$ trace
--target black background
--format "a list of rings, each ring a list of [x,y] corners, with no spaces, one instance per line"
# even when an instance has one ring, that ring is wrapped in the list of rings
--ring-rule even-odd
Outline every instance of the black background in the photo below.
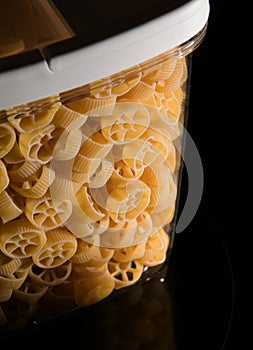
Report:
[[[247,161],[246,163],[247,143],[246,136],[247,122],[244,118],[249,113],[245,113],[242,90],[244,80],[247,74],[244,58],[240,51],[240,26],[235,25],[235,19],[240,17],[240,6],[222,1],[210,0],[210,13],[207,32],[204,40],[200,47],[194,52],[193,61],[189,119],[188,128],[199,150],[203,164],[205,181],[203,195],[200,209],[197,215],[201,217],[203,213],[209,218],[206,222],[211,222],[211,226],[215,228],[217,237],[229,261],[230,271],[225,274],[221,280],[214,276],[210,276],[221,292],[232,282],[232,301],[231,306],[232,316],[228,334],[224,345],[226,349],[253,349],[253,343],[251,334],[252,318],[251,314],[252,304],[249,290],[251,270],[252,265],[250,261],[251,251],[248,221],[245,198],[247,197],[248,186],[246,181]],[[224,304],[210,294],[206,305],[210,302],[212,306],[218,312],[212,318],[214,328],[224,315]],[[215,350],[222,348],[217,345],[212,347],[202,347]],[[214,250],[213,258],[214,266],[217,262],[217,257]],[[213,237],[209,237],[209,244],[213,245]],[[227,293],[225,300],[229,301],[231,294]],[[184,238],[178,238],[175,242],[181,243]],[[197,244],[196,249],[201,249],[201,244]],[[230,282],[226,281],[225,275],[229,278]],[[200,300],[199,308],[203,307]],[[205,270],[205,265],[199,269]],[[225,265],[221,264],[221,271]],[[207,232],[202,232],[203,236]]]

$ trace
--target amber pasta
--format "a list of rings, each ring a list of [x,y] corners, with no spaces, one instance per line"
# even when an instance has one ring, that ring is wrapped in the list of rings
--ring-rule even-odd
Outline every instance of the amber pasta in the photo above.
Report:
[[[48,108],[39,103],[37,110],[31,104],[6,109],[7,119],[0,126],[0,325],[9,329],[11,321],[13,329],[32,320],[43,319],[77,307],[84,307],[101,301],[117,290],[134,285],[143,277],[148,269],[164,263],[172,241],[170,230],[173,231],[178,191],[178,180],[180,165],[180,148],[184,119],[184,108],[188,74],[186,60],[181,57],[162,58],[151,65],[146,64],[136,67],[136,74],[131,70],[124,76],[104,79],[87,85],[87,92],[78,90],[76,97],[62,94],[55,103],[55,97],[48,101]]]

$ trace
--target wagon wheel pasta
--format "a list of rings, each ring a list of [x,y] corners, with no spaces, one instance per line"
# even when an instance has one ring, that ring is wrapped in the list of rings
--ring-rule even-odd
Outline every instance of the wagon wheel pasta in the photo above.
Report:
[[[52,198],[48,193],[42,197],[37,199],[31,198],[27,198],[24,211],[26,216],[31,223],[36,227],[45,230],[49,230],[57,227],[63,224],[70,216],[72,212],[72,204],[70,199],[65,199],[61,200],[57,198]]]
[[[143,270],[143,265],[139,262],[137,260],[125,262],[117,262],[112,260],[108,264],[108,269],[110,273],[113,277],[115,284],[115,289],[120,289],[124,287],[129,286],[133,284],[139,280],[142,274]]]
[[[8,123],[7,122],[5,123],[0,123],[0,158],[1,158],[7,155],[10,150],[11,150],[15,143],[16,137],[15,131],[12,126]]]
[[[32,281],[36,284],[40,286],[52,287],[60,284],[67,280],[72,270],[72,264],[70,261],[66,261],[66,262],[57,267],[48,269],[44,269],[39,267],[35,264],[32,264],[29,271],[29,276],[31,280]]]
[[[81,114],[86,114],[90,116],[103,116],[110,115],[112,112],[116,101],[116,97],[106,97],[98,99],[91,97],[86,97],[84,98],[74,102],[66,103],[67,107]]]
[[[21,265],[21,259],[17,258],[12,258],[6,255],[0,250],[0,275],[7,275],[11,273],[14,273]]]
[[[8,119],[10,123],[18,132],[23,133],[30,133],[36,130],[44,127],[50,124],[53,119],[54,115],[58,109],[60,105],[59,103],[54,103],[51,107],[44,111],[38,112],[29,111],[22,113],[16,113],[12,116],[8,118]]]
[[[53,268],[57,267],[61,265],[67,261],[75,254],[77,247],[77,242],[74,236],[67,231],[62,229],[53,229],[46,232],[47,239],[46,242],[40,250],[34,254],[33,253],[32,259],[35,264],[39,267],[44,268]]]
[[[22,196],[26,198],[39,198],[43,196],[47,192],[55,177],[55,175],[54,171],[45,165],[40,168],[39,168],[37,172],[32,175],[27,179],[24,181],[19,183],[17,182],[13,182],[9,185],[13,190]]]
[[[32,256],[35,253],[39,251],[46,241],[46,236],[44,231],[36,228],[26,219],[20,219],[15,221],[10,222],[0,227],[0,248],[4,254],[12,258],[23,258]]]
[[[130,142],[137,138],[142,134],[143,134],[149,124],[150,118],[149,112],[143,104],[139,104],[129,101],[131,102],[121,102],[116,104],[113,112],[110,116],[101,118],[101,128],[102,132],[106,139],[108,139],[110,143],[118,144],[122,144]]]
[[[82,277],[78,282],[74,284],[74,299],[78,306],[85,306],[93,304],[98,302],[104,299],[111,294],[114,289],[115,285],[114,283],[114,279],[110,273],[106,270],[98,274],[94,274],[94,276]]]
[[[5,165],[1,160],[0,158],[0,180],[1,178],[0,187],[0,192],[2,192],[8,187],[9,183],[9,178]]]
[[[7,222],[12,220],[16,218],[22,214],[22,211],[17,205],[7,191],[4,191],[0,193],[0,219],[1,217],[3,223],[7,223]]]
[[[14,164],[12,167],[8,167],[8,173],[10,178],[12,182],[21,182],[29,178],[33,175],[40,169],[42,165],[38,162],[34,161],[22,161],[24,162],[18,164]]]
[[[33,282],[28,280],[29,281],[25,281],[19,289],[13,290],[13,296],[14,298],[25,302],[26,303],[30,304],[34,304],[38,302],[46,292],[48,288],[44,286],[41,286]]]

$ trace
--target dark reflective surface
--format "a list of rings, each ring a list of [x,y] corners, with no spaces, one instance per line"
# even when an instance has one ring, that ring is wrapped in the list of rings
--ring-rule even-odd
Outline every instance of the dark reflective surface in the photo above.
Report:
[[[234,296],[233,275],[228,254],[220,235],[211,226],[204,215],[200,213],[183,233],[176,235],[172,252],[167,263],[158,270],[147,282],[133,286],[119,295],[87,308],[66,316],[42,324],[32,331],[25,331],[1,340],[1,347],[5,345],[32,348],[39,345],[48,348],[55,347],[59,348],[69,346],[73,348],[94,349],[133,349],[168,350],[201,349],[210,350],[221,349],[226,342],[233,313]]]

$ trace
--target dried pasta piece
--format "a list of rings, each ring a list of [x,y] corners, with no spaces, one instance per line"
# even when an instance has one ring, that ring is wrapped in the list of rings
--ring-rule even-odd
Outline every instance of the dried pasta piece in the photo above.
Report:
[[[0,289],[0,303],[3,303],[11,299],[13,290],[11,289]],[[1,315],[0,317],[0,327],[1,325]],[[1,272],[0,274],[1,276]]]
[[[64,130],[63,128],[55,128],[54,124],[50,124],[42,128],[34,131],[30,133],[20,134],[19,139],[19,144],[20,150],[26,160],[38,162],[41,164],[46,164],[52,159],[52,155],[55,144]]]
[[[116,223],[112,220],[110,220],[110,224],[107,230],[103,232],[100,236],[99,245],[102,247],[113,249],[113,248],[117,249],[118,248],[129,246],[133,244],[134,244],[134,237],[136,230],[137,223],[136,219],[134,219],[130,221],[125,223]]]
[[[77,247],[77,242],[75,237],[67,231],[62,229],[53,229],[46,232],[47,240],[43,247],[41,247],[40,251],[36,252],[32,257],[33,262],[39,267],[48,269],[51,268],[55,268],[63,264],[71,258],[75,254]]]
[[[38,171],[29,177],[29,178],[22,182],[11,182],[10,187],[15,191],[22,196],[26,198],[39,198],[43,196],[47,192],[55,177],[55,172],[51,169],[45,165],[42,166],[42,167],[38,169]]]
[[[71,273],[72,269],[72,264],[69,260],[59,266],[52,268],[49,269],[41,268],[34,264],[30,266],[29,275],[30,279],[36,284],[40,286],[52,287],[60,284],[67,280]]]
[[[81,185],[88,181],[89,177],[97,170],[100,165],[101,161],[101,158],[88,158],[80,153],[75,157],[75,159],[73,163],[72,174],[72,178],[73,182],[78,183]]]
[[[40,250],[46,241],[46,236],[44,231],[36,228],[26,219],[19,219],[0,226],[0,248],[4,254],[12,258],[26,258],[31,256]]]
[[[0,250],[0,275],[7,275],[11,273],[14,273],[21,265],[21,259],[17,258],[12,258],[6,255]]]
[[[5,163],[10,164],[16,164],[20,163],[24,161],[24,158],[19,148],[17,141],[15,139],[15,142],[12,148],[11,149],[3,158],[5,162]]]
[[[147,82],[141,80],[137,85],[132,88],[129,92],[125,94],[121,97],[120,101],[124,101],[126,99],[138,101],[144,101],[148,99],[153,93],[155,90],[156,84],[152,82],[151,83],[147,83]]]
[[[13,297],[18,300],[20,300],[26,303],[30,304],[34,304],[38,302],[44,295],[49,287],[39,285],[30,280],[26,280],[19,289],[13,290]]]
[[[109,116],[101,118],[101,129],[104,136],[110,143],[117,144],[121,144],[128,143],[142,135],[149,125],[150,117],[148,109],[142,104],[130,101],[131,102],[124,102],[116,103],[113,113]]]
[[[82,266],[95,267],[100,267],[106,265],[111,259],[113,255],[114,251],[113,249],[101,247],[99,249],[93,257],[87,261],[83,263],[82,262]],[[78,269],[77,270],[78,272]]]
[[[95,276],[83,277],[78,281],[74,284],[74,299],[76,303],[79,307],[87,306],[98,302],[104,299],[112,293],[114,289],[115,284],[114,279],[108,271],[104,270],[97,274],[93,274]]]
[[[82,237],[89,236],[94,231],[93,227],[90,228],[85,225],[92,223],[95,223],[102,219],[105,215],[104,213],[100,211],[90,194],[87,186],[82,186],[72,199],[71,198],[73,208],[71,216],[67,220],[66,224],[68,228],[74,235],[78,237]]]
[[[119,249],[115,249],[113,256],[113,259],[118,262],[128,262],[137,259],[139,259],[144,255],[145,251],[146,242],[144,240],[144,242],[137,244],[132,245],[127,247],[124,247]]]
[[[114,169],[114,166],[111,161],[110,161],[106,159],[102,159],[99,165],[92,175],[92,172],[89,177],[87,182],[89,187],[92,188],[99,188],[105,185],[112,174]]]
[[[113,189],[122,187],[126,186],[126,183],[133,179],[138,179],[141,175],[143,173],[143,169],[139,170],[141,171],[136,171],[127,165],[121,160],[118,160],[114,165],[114,170],[109,180],[108,180],[106,185],[109,192]]]
[[[64,131],[57,141],[54,147],[53,154],[53,159],[63,161],[67,160],[72,159],[76,156],[80,148],[82,141],[82,133],[80,129],[75,129],[71,130],[67,130],[65,132]]]
[[[71,262],[75,264],[82,264],[94,258],[94,257],[99,255],[99,251],[100,251],[99,247],[92,244],[86,242],[80,239],[77,239],[77,249],[75,253],[70,259]]]
[[[79,100],[73,102],[67,103],[66,104],[67,107],[81,114],[86,114],[90,116],[103,116],[110,115],[113,111],[116,100],[116,97],[112,96],[114,97],[107,97],[96,99],[98,98],[89,97],[85,97]]]
[[[6,275],[0,275],[0,290],[3,289],[10,289],[14,290],[15,289],[19,289],[26,279],[28,274],[28,271],[25,270],[21,271],[18,270],[14,272],[16,273],[11,273],[5,276]]]
[[[172,174],[170,168],[162,164],[154,164],[151,166],[146,168],[143,173],[141,180],[147,184],[151,189],[150,201],[149,205],[147,209],[148,212],[157,213],[162,212],[168,208],[174,207],[177,193],[177,188]]]
[[[163,263],[166,259],[166,254],[169,246],[170,240],[170,238],[168,234],[162,228],[159,230],[154,234],[149,237],[146,243],[145,251],[144,255],[138,260],[145,266],[149,266],[149,267],[158,265]]]
[[[71,130],[80,128],[86,121],[88,117],[88,115],[83,114],[79,113],[64,105],[61,105],[55,114],[52,123],[57,127],[61,127],[65,129],[67,129],[71,128]]]
[[[65,281],[64,283],[51,287],[50,286],[40,302],[40,305],[43,319],[45,319],[52,315],[57,315],[61,314],[65,311],[68,311],[73,307],[77,305],[74,305],[73,294],[73,285],[70,281]]]
[[[136,229],[135,231],[133,244],[137,244],[142,242],[147,240],[146,239],[152,234],[153,230],[153,223],[151,215],[146,211],[143,211],[136,219]]]
[[[164,92],[157,92],[153,94],[150,100],[146,101],[147,103],[152,105],[152,104],[157,108],[161,115],[161,117],[171,125],[173,125],[177,123],[179,119],[182,106],[182,103],[184,95],[181,88],[178,89],[174,91]]]
[[[162,80],[159,81],[156,87],[156,91],[159,92],[171,92],[177,90],[185,81],[187,77],[187,69],[185,60],[184,58],[178,60],[172,74],[166,79],[162,81]]]
[[[131,285],[137,282],[140,278],[143,272],[143,265],[137,260],[130,261],[126,262],[118,262],[111,260],[113,261],[109,261],[108,265],[108,269],[114,280],[115,284],[115,289],[120,289]]]
[[[7,191],[4,191],[0,193],[0,217],[2,220],[2,221],[4,224],[16,218],[22,214],[23,213],[22,211],[16,204],[12,198],[8,193]]]
[[[161,63],[159,67],[151,72],[143,78],[144,81],[151,82],[160,82],[158,81],[169,79],[173,73],[177,64],[178,57],[169,57],[165,62]]]
[[[150,189],[140,180],[136,179],[128,182],[125,187],[121,188],[116,188],[111,191],[107,199],[106,204],[106,209],[110,217],[117,223],[124,223],[130,221],[134,219],[146,209],[149,204],[150,198]]]
[[[1,159],[0,160],[0,193],[2,192],[8,187],[9,183],[9,178],[5,164],[3,163]]]
[[[108,155],[111,150],[113,146],[113,144],[108,142],[108,141],[103,135],[101,131],[97,131],[90,135],[89,137],[84,135],[84,140],[82,145],[78,154],[82,155],[83,157],[90,158],[104,158]]]
[[[34,161],[25,161],[23,162],[18,164],[14,164],[9,170],[8,168],[8,174],[12,182],[21,182],[25,180],[30,178],[32,176],[40,169],[42,165],[38,162]]]
[[[122,158],[125,164],[126,164],[135,171],[139,171],[153,163],[162,163],[166,162],[170,167],[172,172],[174,171],[176,162],[176,157],[175,148],[171,140],[162,132],[154,129],[148,128],[146,132],[138,139],[129,144],[125,145],[122,152]]]
[[[9,121],[16,130],[21,133],[31,133],[50,124],[53,119],[54,115],[60,106],[60,103],[55,103],[46,110],[44,111],[30,111],[19,113],[19,112],[8,118]]]
[[[57,227],[63,224],[70,216],[72,212],[72,204],[70,199],[63,199],[63,200],[56,198],[52,198],[50,194],[47,193],[41,198],[36,199],[32,198],[27,198],[24,211],[26,216],[31,223],[37,228],[45,230],[49,230]]]
[[[122,83],[117,82],[115,85],[110,79],[106,79],[106,81],[98,87],[96,87],[96,83],[94,83],[90,84],[90,95],[96,98],[115,97],[121,96],[122,95],[126,93],[131,89],[140,81],[141,77],[141,72],[140,72],[133,78],[125,79]]]
[[[7,122],[3,123],[0,123],[0,158],[2,158],[8,154],[14,145],[16,140],[16,134],[14,128]]]

